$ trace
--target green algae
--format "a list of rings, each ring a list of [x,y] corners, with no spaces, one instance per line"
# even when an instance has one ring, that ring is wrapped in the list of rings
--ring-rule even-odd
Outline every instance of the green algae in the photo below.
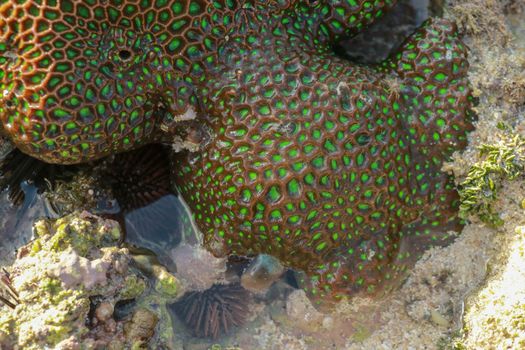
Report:
[[[154,290],[164,298],[172,299],[181,295],[181,282],[163,266],[162,266],[153,252],[144,248],[136,249],[138,248],[130,248],[133,255],[133,260],[138,268],[145,274],[154,279]]]
[[[143,294],[146,289],[146,284],[144,280],[134,275],[130,275],[132,276],[127,277],[125,281],[125,285],[119,293],[119,297],[124,300],[129,299],[133,299]]]
[[[118,227],[108,227],[102,226],[95,229],[91,226],[94,225],[88,220],[68,216],[45,226],[41,225],[35,225],[35,236],[40,237],[51,234],[52,236],[47,242],[47,248],[51,251],[60,252],[70,248],[74,250],[81,256],[85,256],[90,249],[115,244],[120,236],[120,231]]]
[[[155,290],[162,295],[166,297],[171,298],[177,297],[180,293],[180,289],[181,289],[179,280],[175,276],[168,272],[165,268],[161,267],[154,267],[154,274],[156,278]]]
[[[482,160],[472,165],[465,180],[461,183],[459,192],[461,200],[460,209],[460,215],[464,218],[474,215],[478,217],[485,223],[492,226],[501,226],[503,221],[493,207],[494,203],[497,199],[504,180],[513,180],[519,177],[523,172],[525,165],[525,140],[517,135],[511,138],[507,137],[502,139],[501,143],[490,145],[484,144],[479,147],[479,152]]]

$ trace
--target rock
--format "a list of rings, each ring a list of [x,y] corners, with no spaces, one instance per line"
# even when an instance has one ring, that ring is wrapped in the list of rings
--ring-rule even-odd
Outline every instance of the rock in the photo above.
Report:
[[[100,218],[84,212],[72,214],[57,220],[40,220],[33,226],[37,238],[24,247],[25,254],[20,254],[12,266],[8,267],[4,283],[8,283],[17,293],[15,309],[0,305],[0,347],[6,349],[21,348],[29,350],[49,348],[62,349],[131,348],[134,344],[125,342],[123,325],[132,321],[126,319],[117,321],[113,318],[114,306],[119,300],[139,297],[145,292],[146,284],[140,272],[127,266],[131,258],[128,250],[115,247],[120,236],[120,229],[116,222]],[[89,323],[84,322],[89,318],[90,306],[94,302],[97,306]],[[149,336],[144,338],[144,345],[148,345]]]
[[[146,288],[146,284],[143,279],[135,275],[131,275],[126,277],[123,288],[119,291],[119,295],[120,299],[124,300],[133,299],[143,294]]]
[[[177,276],[185,281],[188,285],[188,289],[195,290],[204,290],[209,289],[215,283],[224,279],[224,274],[226,270],[226,260],[222,258],[216,258],[209,252],[203,248],[186,244],[182,244],[171,251],[171,256],[177,267]]]
[[[288,297],[286,304],[286,311],[289,321],[293,326],[304,330],[310,332],[318,330],[323,326],[324,315],[315,309],[303,290],[294,290]]]
[[[467,299],[464,321],[464,334],[461,344],[467,349],[525,349],[525,226],[517,226],[514,231],[514,235],[509,238],[504,254],[491,261],[490,274],[483,286]]]
[[[78,350],[82,349],[77,339],[73,336],[69,338],[62,341],[58,344],[57,345],[55,349],[58,350]]]
[[[155,327],[158,321],[158,317],[152,312],[146,309],[138,309],[133,315],[132,319],[124,326],[125,335],[127,342],[134,345],[138,343],[145,343],[153,336]]]
[[[102,322],[104,322],[108,320],[112,317],[114,309],[113,305],[111,303],[107,302],[101,302],[97,307],[95,311],[95,315],[98,320]]]
[[[35,253],[42,249],[42,239],[47,243],[45,249],[56,252],[64,251],[70,248],[76,251],[79,256],[86,256],[90,249],[94,249],[106,246],[111,246],[116,244],[121,235],[120,227],[117,222],[110,220],[105,221],[87,212],[82,212],[63,217],[57,220],[41,220],[35,223],[34,228],[34,232],[37,239],[33,246],[33,252]]]
[[[156,277],[155,290],[165,296],[173,298],[178,296],[181,290],[180,282],[174,275],[167,271],[167,269],[161,266],[156,266],[153,268],[154,276]]]
[[[49,275],[60,279],[63,284],[67,289],[79,285],[83,285],[85,288],[90,289],[99,284],[107,283],[107,271],[109,267],[109,263],[100,259],[90,260],[80,256],[74,251],[65,251],[60,257],[57,263],[49,266]]]
[[[155,283],[154,287],[156,291],[166,298],[176,298],[182,291],[182,286],[178,278],[168,271],[166,267],[162,266],[152,251],[144,249],[134,250],[133,259],[136,265],[142,272],[155,279]]]
[[[285,270],[279,260],[271,256],[264,254],[260,254],[253,260],[241,276],[241,285],[246,289],[256,293],[259,292],[264,292],[276,281],[281,277]]]

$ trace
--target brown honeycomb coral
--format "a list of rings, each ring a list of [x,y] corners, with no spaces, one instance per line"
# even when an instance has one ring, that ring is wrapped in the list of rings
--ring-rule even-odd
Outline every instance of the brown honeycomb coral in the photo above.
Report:
[[[394,5],[395,1],[343,0],[215,1],[193,0],[156,0],[14,1],[0,0],[0,115],[4,131],[22,151],[49,162],[76,163],[135,148],[145,143],[169,142],[190,124],[196,134],[211,135],[198,152],[180,153],[173,167],[178,188],[190,207],[208,248],[218,255],[252,255],[263,253],[275,256],[289,267],[305,271],[308,277],[303,284],[310,294],[333,300],[362,291],[376,292],[387,286],[429,246],[448,243],[451,238],[447,232],[462,227],[457,214],[457,196],[450,178],[439,170],[452,151],[465,147],[467,132],[471,130],[470,91],[466,78],[466,50],[457,36],[455,27],[446,20],[429,20],[388,60],[376,68],[354,64],[337,57],[330,47],[343,35],[353,35]]]

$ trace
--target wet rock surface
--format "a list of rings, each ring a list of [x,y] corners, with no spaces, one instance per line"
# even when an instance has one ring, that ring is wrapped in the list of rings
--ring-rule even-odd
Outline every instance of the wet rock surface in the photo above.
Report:
[[[278,259],[272,257],[272,256],[261,254],[252,260],[241,276],[241,285],[245,288],[253,292],[257,292],[264,293],[275,281],[279,280],[285,271],[285,269]]]

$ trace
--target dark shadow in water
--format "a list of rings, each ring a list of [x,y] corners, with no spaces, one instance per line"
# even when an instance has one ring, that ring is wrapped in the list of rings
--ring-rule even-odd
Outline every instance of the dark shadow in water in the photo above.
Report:
[[[187,232],[188,236],[193,236],[193,232],[189,222],[188,213],[178,197],[173,194],[169,194],[160,198],[152,203],[124,214],[123,213],[126,231],[126,242],[138,247],[146,248],[154,252],[160,261],[169,268],[173,264],[169,257],[170,250],[178,246]]]
[[[9,197],[9,190],[5,189],[0,192],[0,264],[9,263],[15,259],[17,249],[29,242],[32,236],[32,226],[34,221],[38,218],[46,215],[45,207],[44,203],[35,186],[25,181],[19,184],[22,200],[20,205],[13,205]]]
[[[396,6],[371,26],[362,31],[358,34],[350,38],[344,38],[333,48],[339,56],[357,63],[370,64],[377,64],[384,60],[404,42],[406,38],[418,28],[428,17],[430,12],[434,15],[439,15],[439,6],[434,6],[436,0],[400,0]]]

